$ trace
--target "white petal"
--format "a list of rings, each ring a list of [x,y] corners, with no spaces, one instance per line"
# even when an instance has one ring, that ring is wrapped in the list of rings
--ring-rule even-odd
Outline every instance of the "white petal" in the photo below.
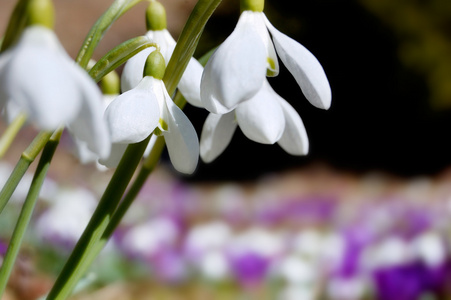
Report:
[[[196,131],[191,123],[182,110],[173,103],[166,91],[166,104],[165,109],[167,113],[164,119],[168,126],[168,131],[164,131],[163,133],[171,162],[176,170],[183,173],[189,174],[193,173],[197,166],[199,155],[199,143]]]
[[[266,22],[266,18],[263,12],[244,11],[243,14],[248,14],[248,17],[253,19],[254,26],[258,33],[265,46],[267,53],[267,76],[273,77],[278,75],[279,71],[279,66],[277,57],[275,49],[267,28],[265,22]]]
[[[113,143],[134,143],[139,142],[148,137],[157,126],[159,121],[160,115],[158,103],[156,98],[150,88],[149,79],[152,77],[145,77],[137,87],[118,96],[108,107],[105,113],[105,118],[110,129],[111,139]]]
[[[111,151],[109,157],[105,159],[99,159],[99,163],[109,168],[116,168],[118,165],[120,161],[128,146],[128,144],[127,144],[116,143],[112,144]]]
[[[79,140],[76,136],[72,135],[71,134],[75,147],[75,154],[78,158],[79,160],[82,164],[86,164],[94,162],[98,160],[99,156],[90,150],[87,145],[86,142]]]
[[[141,81],[143,77],[144,66],[147,58],[150,53],[156,49],[154,47],[150,47],[145,49],[138,53],[127,61],[122,72],[121,79],[121,90],[123,93],[130,90],[138,85]]]
[[[282,61],[295,78],[306,98],[316,107],[324,109],[328,109],[331,104],[331,91],[330,86],[324,71],[320,63],[312,53],[299,43],[279,31],[266,19],[266,23],[271,34],[277,51],[277,53]]]
[[[187,101],[189,103],[194,106],[199,107],[203,107],[200,96],[200,86],[203,70],[202,66],[196,59],[192,58],[191,59],[183,75],[182,76],[178,85],[178,88]]]
[[[147,32],[146,34],[151,40],[159,45],[161,54],[162,54],[165,60],[166,65],[168,64],[169,60],[171,57],[176,44],[176,42],[171,35],[167,29],[163,29],[163,30],[152,31],[152,30]]]
[[[22,112],[19,106],[13,101],[7,101],[7,102],[2,111],[3,116],[7,123],[9,124],[13,122],[19,115]]]
[[[280,97],[280,103],[282,107],[285,117],[286,123],[284,132],[278,143],[286,152],[292,155],[307,155],[309,148],[309,143],[306,131],[303,123],[299,115],[296,111],[289,103]]]
[[[201,99],[205,108],[211,112],[216,113],[224,113],[232,110],[240,103],[250,98],[256,94],[263,83],[266,74],[267,58],[265,46],[252,21],[249,14],[242,13],[234,31],[214,53],[207,63],[202,76],[201,87]]]
[[[9,61],[11,57],[11,51],[6,51],[1,54],[0,55],[0,110],[4,107],[9,100],[9,97],[5,90],[5,84],[7,84],[3,81],[5,80],[5,76],[9,76],[8,75],[4,68]]]
[[[72,74],[66,69],[70,63],[65,53],[61,53],[59,44],[50,36],[54,36],[53,32],[40,28],[26,29],[20,41],[13,50],[13,54],[10,59],[2,69],[1,81],[2,87],[10,98],[17,103],[21,110],[27,114],[32,122],[36,123],[41,129],[53,130],[65,123],[73,120],[81,107],[81,93],[72,80]]]
[[[106,157],[109,155],[111,143],[108,129],[103,117],[105,109],[103,102],[103,96],[96,84],[86,72],[74,63],[69,65],[68,68],[72,75],[72,82],[77,83],[82,95],[82,104],[78,114],[74,121],[70,122],[68,126],[72,133],[79,139],[85,142],[88,148],[102,158]]]
[[[266,144],[274,144],[282,136],[285,125],[284,115],[278,99],[281,97],[274,92],[267,81],[265,80],[262,89],[253,97],[249,100],[239,105],[236,109],[236,117],[239,125],[244,134],[250,139],[256,142]]]
[[[235,120],[235,112],[233,111],[223,115],[214,114],[210,113],[207,118],[204,124],[201,135],[200,144],[200,155],[203,161],[207,163],[211,162],[219,156],[226,148],[230,142],[237,127],[237,124]]]

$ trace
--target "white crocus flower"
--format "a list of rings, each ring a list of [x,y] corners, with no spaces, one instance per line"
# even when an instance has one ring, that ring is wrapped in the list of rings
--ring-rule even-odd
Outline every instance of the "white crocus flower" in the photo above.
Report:
[[[40,25],[33,25],[25,29],[18,43],[0,55],[0,107],[9,110],[13,108],[15,115],[19,111],[26,114],[29,121],[39,128],[45,130],[54,130],[63,125],[67,125],[78,138],[86,143],[90,150],[102,157],[108,156],[110,149],[110,144],[108,131],[102,117],[103,112],[101,102],[102,95],[96,84],[83,69],[78,66],[66,53],[52,30]]]
[[[316,58],[302,45],[279,31],[271,24],[262,11],[243,11],[233,32],[215,52],[207,63],[204,70],[201,83],[201,98],[203,106],[213,113],[222,114],[232,111],[241,103],[250,99],[261,90],[266,75],[271,76],[277,75],[279,70],[277,55],[297,81],[305,96],[314,106],[324,109],[329,109],[331,102],[331,90],[326,76],[322,67]]]
[[[199,144],[197,134],[192,124],[183,112],[171,99],[162,80],[149,75],[150,76],[145,76],[136,87],[118,96],[108,107],[105,113],[105,118],[109,126],[113,145],[112,148],[112,154],[109,159],[99,161],[109,167],[116,166],[127,146],[127,144],[139,142],[145,139],[156,129],[155,133],[163,135],[165,140],[171,161],[176,170],[183,173],[193,173],[197,165],[199,153]],[[158,51],[154,51],[151,55],[161,55]]]
[[[300,117],[292,106],[272,89],[269,83],[265,80],[261,88],[256,95],[247,101],[238,104],[236,108],[230,112],[222,115],[210,113],[206,120],[202,131],[200,143],[200,153],[202,160],[208,163],[212,161],[222,153],[229,144],[238,125],[244,134],[250,139],[257,142],[265,144],[273,144],[276,142],[288,153],[294,155],[307,155],[309,145],[308,138],[302,121]]]
[[[159,45],[159,49],[165,60],[166,64],[168,63],[176,46],[176,42],[169,32],[166,28],[166,17],[164,8],[158,1],[150,1],[148,12],[152,13],[148,18],[148,29],[146,35],[155,43]],[[178,84],[178,88],[187,101],[193,106],[202,107],[202,103],[200,99],[200,85],[203,69],[202,65],[195,59],[191,58]],[[147,48],[128,60],[123,69],[121,80],[121,88],[123,93],[137,86],[143,77],[143,72],[145,63],[148,56],[155,48]],[[150,21],[149,18],[154,18]]]

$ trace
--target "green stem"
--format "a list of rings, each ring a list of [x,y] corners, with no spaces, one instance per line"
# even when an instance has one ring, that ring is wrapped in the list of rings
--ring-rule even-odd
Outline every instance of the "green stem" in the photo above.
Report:
[[[19,0],[16,5],[9,20],[9,21],[3,40],[0,50],[0,53],[4,51],[15,43],[18,39],[24,29],[27,22],[27,16],[26,11],[28,4],[30,0]]]
[[[21,113],[10,123],[0,139],[0,158],[3,157],[6,152],[9,148],[17,134],[20,130],[26,121],[26,115],[22,113]]]
[[[68,297],[81,277],[101,250],[108,237],[113,231],[144,183],[147,177],[151,172],[153,163],[144,164],[144,168],[137,178],[116,216],[113,223],[109,224],[126,188],[132,177],[146,148],[149,138],[144,141],[129,146],[102,197],[90,221],[48,295],[47,299],[64,299]],[[207,21],[222,0],[199,0],[186,24],[181,36],[168,65],[164,79],[168,93],[173,94],[180,79],[198,43],[200,36]],[[100,40],[102,28],[108,28],[103,25],[104,19],[115,20],[113,10],[118,16],[121,11],[115,8],[106,12],[89,33],[85,44],[77,57],[77,62],[85,68],[95,46],[91,46]],[[116,1],[112,6],[118,5],[124,1]],[[160,144],[157,148],[163,147],[164,143]],[[131,2],[137,3],[140,1],[136,0]]]
[[[145,183],[149,175],[151,174],[159,160],[161,154],[165,144],[164,138],[158,137],[157,141],[148,157],[131,185],[123,199],[112,216],[101,237],[96,243],[91,245],[90,249],[86,251],[86,255],[83,262],[86,268],[92,263],[104,247],[124,216]]]
[[[95,80],[93,81],[99,82],[104,76],[112,71],[142,50],[149,47],[154,47],[159,49],[158,45],[150,40],[147,36],[139,36],[131,39],[117,46],[111,50],[105,55],[90,69],[88,73]]]
[[[41,131],[28,147],[22,154],[12,173],[3,187],[0,193],[0,213],[1,213],[9,200],[20,181],[24,175],[28,168],[38,155],[42,149],[47,143],[53,132]]]
[[[222,0],[199,0],[193,9],[193,10],[178,40],[175,48],[166,69],[165,75],[163,79],[165,83],[169,95],[172,95],[176,88],[185,69],[189,62],[189,59],[192,57],[197,46],[204,28],[208,20]]]
[[[149,155],[145,160],[136,178],[133,182],[114,214],[111,220],[106,229],[102,239],[103,243],[102,248],[107,241],[109,239],[134,200],[145,183],[148,177],[152,172],[156,166],[159,160],[165,145],[164,137],[158,137]]]
[[[0,295],[3,295],[5,289],[17,256],[25,233],[40,192],[54,153],[57,147],[62,130],[58,130],[49,140],[44,149],[35,173],[28,193],[24,203],[5,256],[0,271]]]
[[[52,289],[49,293],[47,299],[65,299],[70,295],[76,284],[81,277],[87,270],[95,256],[92,255],[94,247],[102,236],[119,202],[139,163],[148,143],[149,138],[139,143],[129,145],[125,153],[111,179],[91,219],[84,232],[77,243],[73,251],[58,277]]]
[[[88,63],[92,56],[95,49],[105,33],[116,20],[126,12],[134,6],[144,0],[116,0],[104,13],[98,20],[91,29],[86,38],[77,56],[76,61],[81,67],[86,69]]]

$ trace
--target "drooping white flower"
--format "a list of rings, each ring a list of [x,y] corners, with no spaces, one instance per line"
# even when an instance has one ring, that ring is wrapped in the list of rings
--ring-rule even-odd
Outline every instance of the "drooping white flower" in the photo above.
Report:
[[[207,63],[204,70],[201,83],[201,99],[204,107],[213,113],[224,114],[234,109],[241,103],[250,99],[261,90],[266,75],[275,76],[279,73],[278,56],[296,80],[305,96],[314,106],[325,109],[330,108],[331,98],[331,91],[327,78],[321,65],[311,52],[294,40],[279,31],[271,24],[262,11],[245,10],[243,11],[233,32],[215,52]]]
[[[269,83],[265,80],[260,90],[255,95],[245,102],[238,104],[234,110],[223,115],[219,114],[210,113],[205,122],[202,130],[200,144],[200,154],[203,161],[208,163],[212,161],[222,153],[230,142],[237,127],[240,127],[245,136],[254,141],[265,144],[273,144],[277,142],[287,153],[294,155],[307,155],[309,144],[307,135],[302,121],[300,117],[292,106],[272,89]]]
[[[67,125],[78,138],[86,143],[90,150],[102,157],[108,156],[110,149],[110,143],[107,128],[102,118],[103,112],[101,102],[102,95],[94,81],[67,54],[59,42],[53,31],[44,26],[34,25],[25,29],[18,43],[0,55],[0,107],[14,110],[13,114],[20,112],[25,113],[31,123],[43,130],[54,130],[63,125]]]
[[[152,41],[159,45],[159,49],[165,60],[166,64],[168,63],[176,46],[176,42],[169,32],[166,28],[166,17],[164,8],[158,1],[152,1],[149,5],[147,16],[148,20],[148,30],[146,34]],[[184,73],[179,81],[178,88],[187,101],[193,106],[202,107],[202,103],[200,99],[200,84],[203,68],[201,64],[196,59],[191,58]],[[123,93],[137,86],[143,77],[143,72],[145,63],[148,56],[156,48],[150,47],[143,50],[128,60],[123,69],[121,80],[121,87]],[[165,20],[154,20],[163,18]],[[157,9],[158,13],[154,13]],[[153,12],[150,16],[149,12]]]
[[[165,140],[171,161],[175,169],[183,173],[193,173],[197,165],[199,153],[199,144],[197,134],[192,124],[182,111],[171,99],[161,78],[156,75],[150,74],[144,77],[136,87],[118,96],[108,107],[105,113],[105,118],[110,130],[113,145],[111,156],[106,160],[100,160],[102,164],[111,167],[115,167],[119,161],[128,144],[140,142],[145,139],[156,129],[155,133],[163,135]],[[151,56],[161,56],[160,51],[155,51],[150,54],[148,61],[152,61]],[[162,56],[160,62],[164,64]]]
[[[98,164],[99,155],[90,150],[86,142],[80,139],[75,135],[71,132],[70,128],[69,128],[75,147],[74,151],[79,160],[82,164],[95,163],[98,170],[102,171],[106,170],[105,166]],[[104,94],[102,100],[103,111],[105,111],[108,106],[118,95]]]

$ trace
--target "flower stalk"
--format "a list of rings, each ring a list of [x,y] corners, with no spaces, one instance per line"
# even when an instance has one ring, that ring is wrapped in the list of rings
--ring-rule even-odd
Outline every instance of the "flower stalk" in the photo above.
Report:
[[[49,140],[53,133],[49,131],[41,131],[32,142],[22,154],[12,173],[10,175],[7,181],[0,192],[0,215],[19,183],[22,178],[31,164],[36,158]]]
[[[104,13],[93,26],[90,31],[86,37],[84,42],[77,56],[76,61],[82,68],[86,68],[92,56],[95,49],[103,36],[110,27],[116,20],[130,9],[139,3],[144,0],[116,0]]]
[[[14,265],[25,233],[30,220],[42,186],[44,181],[52,159],[58,145],[62,133],[62,129],[58,129],[52,136],[44,148],[43,152],[35,173],[28,193],[24,203],[5,256],[0,271],[0,295],[2,295],[4,291]]]
[[[152,171],[162,150],[164,144],[160,142],[145,167],[131,191],[116,217],[115,222],[110,223],[123,194],[139,163],[150,138],[148,138],[141,142],[129,145],[100,201],[98,206],[85,230],[48,295],[47,299],[64,299],[69,296],[77,283],[89,267],[92,262],[103,247],[106,240],[101,238],[110,235],[119,222],[138,192],[138,187],[143,185],[145,180]],[[169,62],[163,79],[169,94],[173,94],[186,67],[194,52],[205,24],[221,1],[222,0],[200,0],[196,5],[181,34],[179,41]]]
[[[17,134],[25,123],[27,118],[25,114],[22,113],[17,116],[14,119],[8,126],[7,128],[0,139],[0,158],[2,158],[5,154],[14,140]]]

